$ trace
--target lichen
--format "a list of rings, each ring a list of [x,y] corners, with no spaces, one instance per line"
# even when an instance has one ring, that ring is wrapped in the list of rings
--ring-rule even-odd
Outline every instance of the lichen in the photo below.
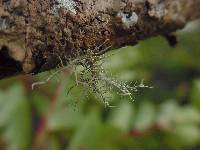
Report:
[[[0,30],[6,29],[11,27],[13,24],[8,18],[0,18]]]
[[[166,15],[167,13],[166,6],[164,2],[160,0],[148,0],[149,5],[150,9],[148,12],[149,16],[154,17],[160,19]]]
[[[123,24],[124,28],[128,29],[135,25],[136,23],[137,25],[138,19],[138,15],[134,12],[130,13],[132,14],[125,13],[121,11],[116,15],[119,17],[120,17]]]
[[[77,5],[77,3],[73,0],[57,0],[57,3],[59,3],[54,6],[54,10],[53,10],[55,14],[57,14],[59,10],[59,9],[63,8],[75,14],[76,14],[76,9],[75,9]]]

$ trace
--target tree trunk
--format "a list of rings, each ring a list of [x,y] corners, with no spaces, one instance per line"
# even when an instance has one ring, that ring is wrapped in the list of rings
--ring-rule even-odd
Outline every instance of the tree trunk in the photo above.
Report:
[[[184,27],[187,22],[194,20],[200,17],[200,0],[41,0],[0,0],[0,79],[19,74],[37,73],[55,68],[61,61],[65,66],[70,59],[75,59],[79,55],[84,55],[88,49],[99,55],[106,52],[108,50],[122,47],[128,45],[134,45],[139,41],[152,36],[161,35],[166,35],[176,30]]]

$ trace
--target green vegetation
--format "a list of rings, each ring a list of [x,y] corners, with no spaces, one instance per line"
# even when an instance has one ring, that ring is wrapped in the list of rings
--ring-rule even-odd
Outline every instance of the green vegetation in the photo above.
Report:
[[[174,48],[170,47],[165,39],[161,37],[149,39],[136,45],[138,46],[124,48],[118,51],[113,51],[114,55],[112,55],[104,65],[106,71],[111,72],[113,76],[131,85],[144,79],[145,85],[153,86],[155,88],[139,88],[137,92],[133,91],[134,103],[128,97],[120,96],[114,88],[110,94],[109,104],[117,106],[113,108],[105,108],[105,106],[95,93],[84,96],[85,88],[77,87],[67,94],[68,89],[74,84],[75,80],[73,76],[67,71],[58,77],[43,85],[37,86],[35,90],[31,90],[31,84],[38,81],[43,81],[48,77],[49,73],[45,73],[32,77],[17,77],[0,81],[0,150],[19,150],[62,150],[66,149],[73,150],[200,150],[200,43],[200,28],[195,30],[178,32],[178,36],[179,44]]]

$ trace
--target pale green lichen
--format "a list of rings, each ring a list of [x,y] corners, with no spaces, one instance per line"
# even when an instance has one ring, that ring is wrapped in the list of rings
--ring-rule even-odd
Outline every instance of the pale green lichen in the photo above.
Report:
[[[69,58],[67,62],[68,66],[64,66],[65,63],[60,59],[60,66],[57,71],[56,71],[51,75],[44,81],[34,83],[32,86],[33,90],[36,86],[45,84],[48,82],[53,78],[59,73],[65,71],[63,70],[69,69],[68,71],[74,74],[75,78],[75,82],[73,86],[72,86],[68,89],[67,94],[68,95],[71,93],[74,88],[78,87],[82,87],[84,92],[83,92],[86,97],[90,94],[94,94],[94,96],[98,98],[97,99],[101,100],[106,107],[112,107],[114,106],[110,105],[110,101],[112,97],[111,93],[113,93],[113,91],[117,91],[117,94],[124,97],[128,97],[131,101],[134,101],[133,94],[133,93],[138,91],[138,88],[151,88],[153,87],[146,86],[143,81],[139,83],[135,82],[136,83],[130,83],[121,81],[114,77],[104,69],[103,64],[106,61],[104,60],[110,56],[108,55],[107,55],[99,53],[99,49],[106,44],[106,40],[102,45],[98,46],[94,49],[93,50],[89,49],[85,50],[83,54],[78,53],[74,52],[75,58],[70,59]],[[109,48],[108,46],[105,50]]]

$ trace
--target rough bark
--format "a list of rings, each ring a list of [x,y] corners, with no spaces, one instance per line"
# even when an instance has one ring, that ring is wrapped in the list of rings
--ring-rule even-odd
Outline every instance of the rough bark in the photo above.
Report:
[[[54,68],[59,64],[61,60],[67,64],[69,58],[75,58],[77,53],[85,55],[84,54],[87,49],[98,51],[98,53],[103,53],[107,50],[118,48],[128,45],[134,45],[139,41],[152,36],[167,34],[184,27],[186,23],[200,17],[200,0],[41,0],[0,0],[0,79],[10,76],[21,74],[36,73],[48,70]]]

